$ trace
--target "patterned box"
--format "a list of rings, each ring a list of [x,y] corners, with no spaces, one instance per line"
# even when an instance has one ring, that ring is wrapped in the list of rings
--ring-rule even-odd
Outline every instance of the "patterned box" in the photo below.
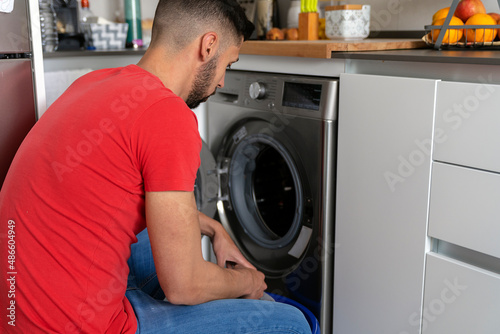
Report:
[[[325,25],[325,31],[326,35],[329,39],[350,40],[360,40],[368,37],[370,32],[370,5],[341,5],[337,6],[329,6],[325,8],[325,16],[326,20]]]
[[[91,23],[90,28],[92,35],[93,44],[97,50],[118,49],[124,49],[125,47],[128,29],[128,24],[126,23],[99,24],[96,23]]]

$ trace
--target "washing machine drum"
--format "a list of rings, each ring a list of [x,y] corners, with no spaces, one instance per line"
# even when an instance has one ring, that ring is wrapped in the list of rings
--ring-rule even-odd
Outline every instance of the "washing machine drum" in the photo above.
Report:
[[[221,221],[243,253],[250,262],[269,277],[283,277],[295,269],[299,264],[309,244],[312,232],[312,205],[299,158],[294,152],[293,147],[284,133],[279,131],[273,132],[271,124],[263,121],[254,120],[237,127],[224,141],[219,155],[220,177],[220,188],[218,210]]]

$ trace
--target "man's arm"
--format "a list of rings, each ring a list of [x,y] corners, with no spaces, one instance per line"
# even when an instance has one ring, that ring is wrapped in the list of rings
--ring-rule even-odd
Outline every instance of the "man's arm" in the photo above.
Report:
[[[256,269],[241,253],[234,243],[229,235],[220,223],[200,212],[199,213],[199,217],[201,232],[204,235],[210,237],[217,260],[217,264],[221,267],[227,266],[228,262],[232,265],[240,265],[246,268]]]
[[[200,237],[201,232],[209,234],[220,235],[216,230],[210,231],[215,225],[203,223],[204,232],[200,227],[200,220],[193,193],[185,192],[167,191],[169,192],[146,192],[146,220],[159,282],[167,298],[171,303],[193,305],[217,299],[242,297],[256,299],[261,298],[266,287],[263,274],[252,268],[245,267],[241,260],[235,261],[237,264],[234,269],[227,269],[204,260],[202,256]],[[229,257],[226,260],[231,261],[236,260]]]

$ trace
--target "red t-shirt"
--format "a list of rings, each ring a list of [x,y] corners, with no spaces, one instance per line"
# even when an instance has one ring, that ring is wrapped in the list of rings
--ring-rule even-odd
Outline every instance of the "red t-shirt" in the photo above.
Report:
[[[137,324],[133,310],[125,295],[128,272],[127,260],[130,255],[130,245],[137,240],[135,235],[145,228],[144,205],[145,191],[193,191],[201,146],[196,117],[183,100],[164,87],[157,77],[135,65],[125,67],[95,71],[77,80],[46,112],[25,139],[12,164],[0,194],[0,274],[8,276],[0,281],[2,317],[0,321],[2,329],[9,333],[135,333]]]

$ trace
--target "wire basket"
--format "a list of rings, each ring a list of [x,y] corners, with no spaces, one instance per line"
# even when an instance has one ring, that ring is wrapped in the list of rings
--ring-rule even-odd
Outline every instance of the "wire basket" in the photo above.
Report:
[[[494,49],[500,49],[500,40],[496,41],[491,37],[495,35],[495,31],[500,33],[500,24],[494,25],[450,25],[451,20],[458,4],[459,0],[453,0],[453,2],[446,18],[442,25],[425,25],[425,35],[423,38],[427,45],[431,46],[435,49],[475,49],[484,48],[489,50]],[[498,0],[499,5],[500,7],[500,0]]]
[[[500,49],[500,41],[491,40],[487,36],[494,34],[491,32],[495,29],[500,29],[500,25],[467,25],[466,28],[453,28],[457,26],[450,26],[450,28],[442,28],[446,26],[444,23],[443,25],[431,25],[425,26],[426,35],[423,38],[427,45],[434,47],[436,49],[471,48],[477,48]],[[442,37],[441,35],[441,30],[446,30]]]

